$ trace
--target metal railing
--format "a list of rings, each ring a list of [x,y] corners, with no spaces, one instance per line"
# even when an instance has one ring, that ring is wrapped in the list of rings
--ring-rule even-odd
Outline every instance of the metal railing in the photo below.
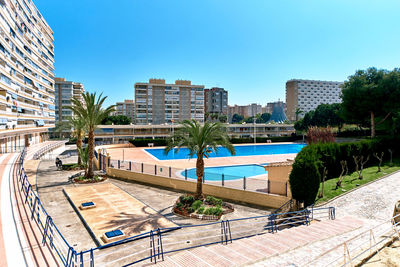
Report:
[[[76,259],[77,254],[73,247],[69,245],[69,244],[54,223],[51,217],[44,208],[40,199],[36,192],[32,189],[32,185],[29,183],[27,175],[23,167],[24,159],[26,155],[26,149],[24,149],[20,156],[18,164],[17,175],[18,186],[20,190],[25,198],[24,202],[31,212],[31,220],[34,220],[40,229],[42,236],[42,245],[48,245],[50,248],[65,266],[78,266],[73,264],[74,258]]]
[[[334,207],[305,209],[300,211],[270,214],[244,218],[218,221],[194,225],[184,225],[167,228],[159,228],[127,238],[101,246],[78,252],[67,241],[54,223],[51,216],[46,211],[39,197],[30,184],[23,166],[26,150],[24,148],[18,163],[17,175],[18,187],[25,197],[24,202],[29,208],[31,215],[31,220],[35,221],[42,233],[42,245],[48,245],[64,266],[92,266],[118,266],[127,266],[148,260],[154,263],[163,259],[166,254],[197,247],[215,244],[228,244],[242,238],[276,232],[283,229],[300,225],[309,225],[313,218],[326,218],[334,220]],[[104,156],[103,163],[105,160],[104,155],[97,155],[100,159]]]
[[[275,194],[284,196],[288,196],[289,186],[288,182],[280,181],[272,181],[267,178],[267,173],[250,177],[214,172],[210,169],[205,168],[202,182],[205,184],[209,184],[218,186],[269,194]],[[106,156],[103,154],[95,152],[95,156],[99,161],[101,170],[105,171],[107,166],[110,168],[124,170],[136,173],[141,173],[173,179],[178,179],[192,181],[197,181],[196,168],[185,169],[156,164],[151,164],[142,162],[110,159],[108,163],[105,162]]]
[[[65,145],[66,141],[58,141],[47,145],[44,147],[43,147],[36,152],[34,153],[33,158],[34,160],[38,160],[39,159],[44,155],[50,151],[62,146],[63,145]]]
[[[316,258],[309,262],[308,262],[306,266],[317,266],[320,262],[324,262],[324,266],[358,266],[366,259],[374,255],[379,255],[380,250],[396,238],[400,238],[399,228],[400,226],[400,213],[389,220],[379,224],[369,229],[364,231],[340,244],[320,255]]]

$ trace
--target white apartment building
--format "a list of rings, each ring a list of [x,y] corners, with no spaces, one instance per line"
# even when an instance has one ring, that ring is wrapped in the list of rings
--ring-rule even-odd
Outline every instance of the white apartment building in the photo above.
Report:
[[[135,83],[135,123],[140,125],[147,124],[159,124],[170,123],[193,119],[204,123],[204,85],[192,85],[191,81],[183,80],[176,80],[174,84],[166,84],[164,79],[150,79],[148,83]]]
[[[314,110],[321,104],[327,104],[340,103],[341,101],[340,94],[341,96],[341,86],[344,82],[327,81],[309,80],[293,79],[286,82],[286,100],[287,110],[286,114],[289,120],[296,121],[296,110],[299,109],[303,112],[297,118],[303,118],[304,114],[310,111]]]
[[[14,151],[19,147],[40,142],[48,138],[48,129],[54,127],[55,119],[54,67],[54,43],[53,32],[33,3],[32,1],[18,0],[1,0],[0,5],[0,147],[1,151]]]

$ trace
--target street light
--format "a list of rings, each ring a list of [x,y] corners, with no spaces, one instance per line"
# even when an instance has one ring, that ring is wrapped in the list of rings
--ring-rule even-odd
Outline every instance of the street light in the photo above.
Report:
[[[254,142],[256,145],[256,119],[254,116],[253,120],[254,132]]]

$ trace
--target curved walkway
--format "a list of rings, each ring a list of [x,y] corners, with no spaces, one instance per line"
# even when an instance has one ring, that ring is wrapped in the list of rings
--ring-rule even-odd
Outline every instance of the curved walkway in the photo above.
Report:
[[[334,248],[341,245],[344,242],[362,232],[366,231],[374,226],[389,220],[392,216],[395,203],[400,199],[400,172],[396,172],[386,177],[366,185],[348,193],[324,205],[336,207],[336,216],[340,218],[351,215],[363,222],[363,227],[355,231],[341,235],[319,242],[314,243],[284,254],[277,256],[256,264],[253,266],[325,266],[328,261],[326,257],[321,255]],[[338,253],[343,254],[343,249],[338,249]],[[330,254],[330,259],[334,256]]]

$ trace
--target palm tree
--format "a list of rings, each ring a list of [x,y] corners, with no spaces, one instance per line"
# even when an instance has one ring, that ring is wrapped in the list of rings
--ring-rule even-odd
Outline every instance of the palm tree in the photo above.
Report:
[[[94,177],[93,168],[94,148],[95,150],[94,142],[95,138],[94,131],[104,118],[106,118],[110,113],[114,111],[115,104],[105,109],[102,106],[107,97],[102,97],[101,93],[97,98],[95,93],[84,92],[86,93],[82,93],[82,97],[83,101],[77,98],[71,98],[72,104],[70,108],[77,116],[81,117],[85,121],[85,125],[88,132],[88,154],[89,162],[87,170],[85,176],[89,179]]]
[[[295,119],[296,117],[296,121],[298,121],[298,116],[304,112],[299,108],[297,108],[295,112],[295,117],[296,115]]]
[[[76,143],[76,144],[78,152],[78,160],[77,164],[80,166],[82,165],[81,154],[80,152],[82,148],[82,138],[84,137],[85,131],[85,122],[84,118],[81,117],[77,115],[69,118],[69,121],[73,129],[72,135],[77,138]]]
[[[177,147],[177,153],[182,146],[189,148],[189,158],[197,157],[196,164],[197,186],[195,198],[200,199],[202,198],[202,186],[204,171],[204,162],[203,158],[209,158],[210,153],[219,151],[218,150],[221,146],[227,148],[232,155],[236,154],[235,147],[231,144],[225,128],[222,124],[218,122],[214,123],[210,122],[206,122],[202,126],[198,121],[192,120],[186,120],[181,123],[181,127],[171,136],[169,138],[164,153],[166,154],[174,148]]]

